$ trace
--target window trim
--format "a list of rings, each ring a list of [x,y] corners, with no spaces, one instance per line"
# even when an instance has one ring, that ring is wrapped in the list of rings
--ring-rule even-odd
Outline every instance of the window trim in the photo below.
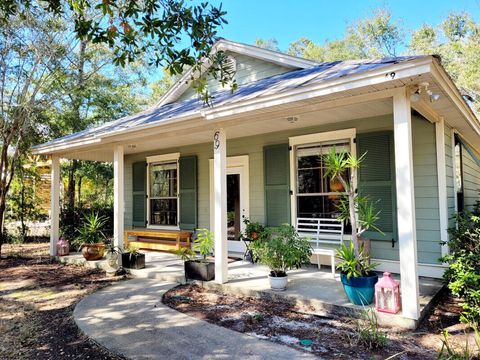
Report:
[[[344,140],[350,140],[350,146],[352,155],[356,156],[356,145],[355,141],[356,135],[356,129],[354,128],[325,132],[304,135],[292,137],[289,137],[290,155],[290,192],[291,224],[295,226],[297,217],[297,160],[297,152],[296,150],[297,146],[331,141]],[[354,176],[354,187],[357,188],[357,175],[355,171]]]
[[[465,172],[464,174],[463,157],[463,145],[461,140],[459,134],[455,132],[454,135],[453,142],[454,148],[453,146],[452,156],[454,159],[454,164],[455,166],[453,170],[454,174],[453,175],[455,187],[454,185],[454,191],[456,210],[458,212],[463,212],[465,209],[465,189],[464,178]],[[457,178],[457,167],[460,172],[461,182],[461,188],[458,187]],[[459,147],[459,157],[458,162],[456,156],[456,150],[457,144]],[[461,201],[459,201],[459,196],[461,196]]]
[[[147,183],[147,187],[146,191],[147,197],[147,228],[151,229],[176,230],[180,230],[180,200],[179,193],[180,179],[179,163],[180,153],[170,153],[168,154],[158,155],[146,157],[147,165],[146,169]],[[150,166],[152,165],[166,163],[174,163],[175,161],[177,168],[177,225],[155,225],[151,224],[151,209],[150,202],[151,198],[150,193]]]

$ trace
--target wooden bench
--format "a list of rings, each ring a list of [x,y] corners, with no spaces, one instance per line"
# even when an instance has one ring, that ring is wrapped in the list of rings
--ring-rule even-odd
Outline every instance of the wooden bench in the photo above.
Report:
[[[296,230],[301,237],[309,239],[313,249],[313,254],[317,256],[318,267],[320,270],[320,255],[331,256],[331,269],[333,277],[335,277],[335,248],[325,247],[326,244],[336,247],[343,243],[344,227],[344,223],[336,219],[326,218],[297,218]]]
[[[144,249],[166,251],[177,250],[182,247],[187,248],[191,248],[191,240],[192,232],[188,231],[176,230],[145,229],[124,230],[124,242],[126,248],[130,244],[139,248]],[[130,236],[134,236],[135,240],[130,242],[129,238]]]

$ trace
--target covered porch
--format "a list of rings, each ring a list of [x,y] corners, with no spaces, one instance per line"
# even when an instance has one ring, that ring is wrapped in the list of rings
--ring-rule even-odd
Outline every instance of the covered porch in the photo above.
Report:
[[[151,162],[174,159],[178,165],[182,160],[182,155],[198,157],[198,164],[194,168],[197,175],[191,186],[198,186],[204,190],[197,193],[189,192],[187,201],[183,190],[177,195],[180,212],[183,205],[194,198],[195,207],[190,209],[189,216],[177,217],[178,229],[182,229],[182,222],[194,229],[207,226],[215,233],[215,282],[231,288],[255,288],[260,291],[266,271],[257,267],[229,263],[228,256],[227,195],[227,179],[230,157],[239,162],[247,156],[247,172],[243,174],[248,181],[247,190],[249,199],[243,208],[244,214],[270,226],[269,211],[279,213],[289,222],[295,225],[295,189],[290,179],[295,168],[291,159],[268,166],[264,162],[265,147],[288,143],[294,137],[302,137],[308,143],[310,137],[328,133],[334,132],[349,133],[348,139],[351,151],[356,148],[356,135],[387,131],[391,133],[392,173],[390,184],[396,203],[391,206],[395,240],[379,242],[379,250],[392,256],[379,258],[381,265],[378,270],[389,270],[400,275],[402,294],[402,318],[417,322],[427,301],[422,300],[420,271],[427,276],[441,276],[444,267],[436,261],[447,249],[439,245],[447,239],[448,218],[447,189],[446,160],[446,147],[454,129],[445,125],[445,117],[459,128],[467,128],[458,100],[459,93],[446,89],[445,81],[431,75],[430,70],[436,66],[429,57],[397,68],[395,72],[389,72],[384,68],[369,71],[367,75],[346,77],[278,94],[267,88],[261,99],[252,93],[238,101],[234,97],[220,106],[193,108],[190,102],[179,103],[179,114],[169,108],[166,115],[160,110],[151,110],[137,116],[139,123],[117,124],[104,135],[89,134],[80,140],[65,141],[44,147],[41,152],[52,156],[52,197],[51,254],[54,255],[59,232],[59,157],[114,162],[114,241],[119,247],[124,244],[124,230],[135,225],[133,216],[138,213],[131,201],[136,192],[132,182],[132,166],[136,161]],[[412,134],[412,110],[420,123],[425,123],[432,130],[431,157],[423,157],[414,163],[414,138]],[[319,296],[325,288],[320,281],[336,281],[329,294],[343,303],[338,280],[328,280],[315,268],[291,274],[314,283]],[[410,93],[418,84],[428,82],[431,90],[441,95],[439,101],[428,103],[422,100],[411,103]],[[286,166],[287,180],[266,179],[271,169]],[[269,202],[266,193],[269,189],[289,194],[287,201]],[[299,296],[318,296],[307,291],[306,281],[298,280],[290,291],[297,291]],[[431,181],[422,190],[422,194],[415,194],[415,175]],[[436,209],[434,214],[429,208],[419,207],[425,194]],[[419,251],[425,254],[430,263],[418,262]],[[432,172],[424,174],[418,167],[429,165]],[[426,230],[416,226],[420,218],[426,225]],[[180,166],[180,181],[194,178],[182,175]],[[436,233],[424,242],[426,232]],[[474,143],[478,142],[469,131],[469,140]],[[417,237],[424,236],[419,250]],[[157,116],[162,119],[159,124],[152,120]],[[287,146],[286,153],[292,150]]]

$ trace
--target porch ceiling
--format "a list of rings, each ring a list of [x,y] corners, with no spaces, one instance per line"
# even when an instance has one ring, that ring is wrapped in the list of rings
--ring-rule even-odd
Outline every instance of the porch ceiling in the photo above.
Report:
[[[392,101],[390,97],[373,101],[319,110],[312,108],[303,108],[284,109],[274,112],[252,114],[231,119],[227,122],[219,124],[202,118],[191,120],[188,127],[171,126],[158,129],[153,129],[148,133],[128,134],[130,135],[113,143],[97,146],[93,145],[86,151],[66,151],[59,156],[66,158],[101,161],[113,161],[113,148],[115,144],[124,144],[124,155],[167,149],[173,149],[177,147],[211,142],[214,129],[220,125],[226,130],[228,139],[247,137],[256,135],[310,127],[352,120],[392,114]],[[291,123],[286,119],[290,116],[298,117],[298,121]]]

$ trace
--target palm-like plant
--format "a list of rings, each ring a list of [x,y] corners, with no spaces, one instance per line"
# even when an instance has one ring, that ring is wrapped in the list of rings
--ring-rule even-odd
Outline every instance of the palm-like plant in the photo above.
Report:
[[[85,217],[84,222],[82,226],[78,231],[78,235],[75,241],[81,246],[85,244],[103,243],[106,237],[103,231],[107,221],[106,217],[101,216],[96,213],[92,212]]]
[[[356,269],[356,273],[365,274],[369,269],[362,269],[362,265],[367,263],[359,260],[364,259],[365,255],[359,244],[359,239],[364,232],[371,228],[381,232],[375,224],[378,221],[380,212],[375,210],[373,204],[367,197],[363,197],[359,195],[355,186],[355,180],[356,173],[365,157],[366,153],[358,157],[344,151],[338,152],[334,147],[324,159],[325,163],[325,177],[332,179],[337,179],[342,185],[345,191],[345,195],[340,200],[337,206],[340,213],[339,220],[346,221],[350,220],[352,231],[352,238],[353,254],[357,261],[353,265]],[[340,250],[339,256],[345,261]]]

